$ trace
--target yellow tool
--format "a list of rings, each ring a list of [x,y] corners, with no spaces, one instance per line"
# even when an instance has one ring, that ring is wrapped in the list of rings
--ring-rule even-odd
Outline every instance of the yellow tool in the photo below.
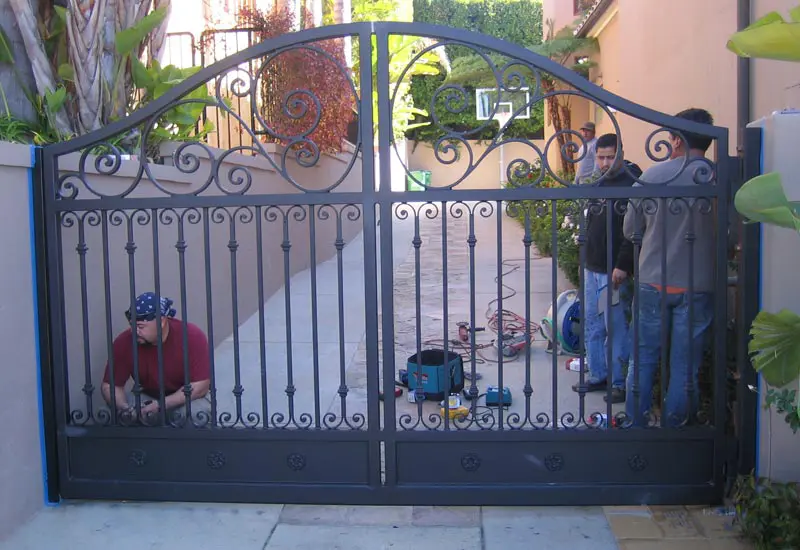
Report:
[[[458,417],[462,419],[466,418],[469,413],[469,408],[462,406],[457,407],[449,409],[449,418],[452,420]],[[444,419],[445,413],[445,408],[441,406],[440,410],[440,414]]]

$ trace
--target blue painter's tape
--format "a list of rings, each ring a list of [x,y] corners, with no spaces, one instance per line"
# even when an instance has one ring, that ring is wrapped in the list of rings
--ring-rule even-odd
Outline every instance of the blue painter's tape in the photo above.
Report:
[[[58,506],[59,502],[49,502],[47,494],[48,481],[47,476],[47,458],[45,442],[43,407],[43,396],[40,345],[37,277],[36,234],[34,204],[34,179],[33,175],[35,167],[36,146],[31,145],[30,150],[30,167],[28,171],[29,203],[29,229],[31,264],[31,271],[33,279],[32,296],[34,319],[34,338],[36,358],[37,393],[41,464],[43,476],[44,502],[45,506]]]

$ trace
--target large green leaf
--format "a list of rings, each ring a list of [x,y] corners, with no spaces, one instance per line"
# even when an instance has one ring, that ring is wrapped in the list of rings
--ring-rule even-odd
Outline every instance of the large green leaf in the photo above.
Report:
[[[800,5],[790,11],[791,21],[785,21],[779,12],[771,12],[762,17],[746,28],[732,35],[727,44],[727,48],[738,56],[788,61],[800,61]]]
[[[137,24],[131,27],[120,31],[116,34],[115,41],[116,49],[119,54],[124,56],[132,53],[145,39],[145,38],[163,22],[167,15],[167,9],[162,7],[151,12],[140,20]]]
[[[735,195],[734,204],[738,212],[751,221],[771,224],[800,231],[800,219],[797,215],[798,204],[787,201],[783,188],[780,174],[773,172],[755,177],[744,184]]]
[[[780,388],[797,379],[800,374],[800,316],[789,310],[784,309],[775,314],[764,311],[759,312],[752,325],[751,330],[752,339],[749,344],[749,350],[752,357],[755,370],[760,372],[769,385]]]

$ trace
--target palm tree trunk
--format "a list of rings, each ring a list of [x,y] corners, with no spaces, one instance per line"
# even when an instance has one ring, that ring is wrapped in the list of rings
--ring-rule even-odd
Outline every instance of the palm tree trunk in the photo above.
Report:
[[[12,9],[29,59],[37,90],[39,95],[44,97],[48,91],[56,90],[55,80],[51,65],[44,50],[43,41],[38,28],[34,9],[30,0],[9,0]],[[73,134],[69,119],[63,108],[54,114],[54,125],[59,132],[65,135]]]
[[[75,70],[75,85],[79,131],[83,134],[99,129],[103,122],[101,59],[103,52],[103,29],[106,22],[106,7],[109,0],[78,0],[68,9],[67,22],[70,60]]]
[[[15,65],[0,65],[0,83],[4,97],[4,101],[0,107],[0,116],[9,115],[21,120],[32,121],[36,119],[36,112],[23,90],[34,90],[36,85],[35,80],[19,28],[15,23],[15,17],[9,2],[3,2],[0,6],[0,24],[9,40]],[[34,13],[37,8],[37,0],[30,0]],[[8,114],[6,110],[6,104],[8,108]]]
[[[151,33],[148,49],[149,58],[160,62],[163,56],[166,43],[166,37],[168,25],[171,13],[171,0],[155,0],[154,10],[162,8],[166,8],[167,16],[161,24],[155,31]]]

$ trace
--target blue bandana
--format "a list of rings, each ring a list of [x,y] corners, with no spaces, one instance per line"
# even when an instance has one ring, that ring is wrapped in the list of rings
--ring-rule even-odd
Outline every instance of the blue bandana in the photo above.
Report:
[[[136,321],[150,321],[155,319],[157,314],[157,306],[160,311],[161,317],[174,317],[177,311],[171,307],[173,303],[171,299],[161,296],[160,301],[156,299],[155,293],[147,292],[138,296],[135,303],[136,317]],[[131,321],[131,313],[129,308],[125,313],[127,319]]]

